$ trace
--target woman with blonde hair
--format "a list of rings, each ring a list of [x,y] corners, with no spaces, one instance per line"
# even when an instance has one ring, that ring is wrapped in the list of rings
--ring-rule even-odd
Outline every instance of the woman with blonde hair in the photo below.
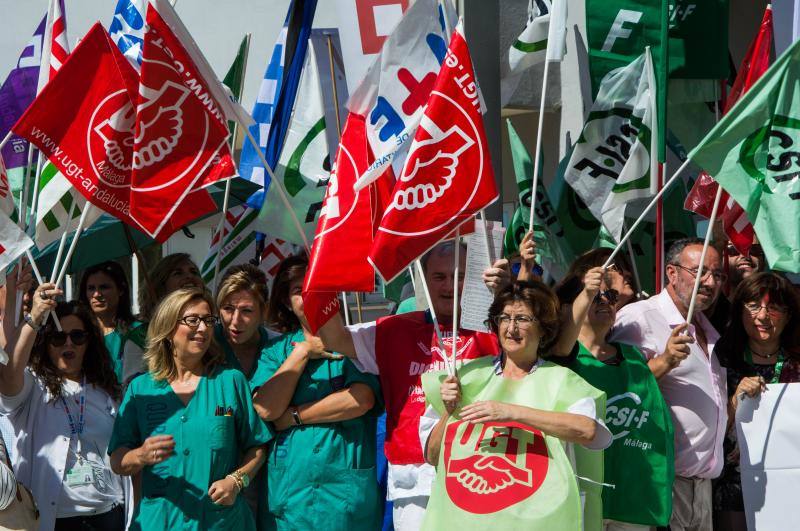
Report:
[[[176,290],[183,288],[204,288],[204,284],[198,267],[187,253],[173,253],[162,258],[149,273],[149,282],[142,283],[139,292],[140,320],[147,322],[150,318],[161,300],[167,295]]]
[[[145,356],[149,372],[134,379],[127,389],[109,445],[112,467],[120,475],[133,475],[141,472],[141,501],[135,512],[131,529],[234,529],[245,531],[256,529],[253,517],[238,493],[247,486],[264,461],[263,447],[272,437],[268,429],[255,414],[246,379],[240,372],[225,365],[223,356],[213,343],[214,305],[209,294],[197,288],[176,290],[165,298],[155,311],[148,330],[148,344]]]

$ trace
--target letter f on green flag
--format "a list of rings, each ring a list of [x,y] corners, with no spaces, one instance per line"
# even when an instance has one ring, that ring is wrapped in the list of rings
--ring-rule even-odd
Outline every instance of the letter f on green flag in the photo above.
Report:
[[[689,155],[690,159],[715,179],[732,198],[744,208],[762,245],[769,265],[774,269],[800,274],[800,155],[800,41],[789,48],[708,134]]]

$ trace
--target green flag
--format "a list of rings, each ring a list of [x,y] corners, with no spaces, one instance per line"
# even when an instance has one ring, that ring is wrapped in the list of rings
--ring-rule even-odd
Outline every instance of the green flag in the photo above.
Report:
[[[565,246],[564,231],[559,222],[555,209],[545,188],[540,174],[537,185],[537,192],[534,215],[534,239],[542,265],[555,279],[561,279],[573,258],[571,251]],[[531,190],[534,164],[531,157],[510,121],[507,120],[508,131],[517,185],[519,192],[519,205],[506,231],[504,241],[504,255],[508,256],[518,251],[519,244],[529,229],[531,198]]]
[[[745,211],[755,230],[770,266],[776,269],[800,274],[800,178],[800,86],[800,41],[786,51],[720,121],[688,156],[692,161],[710,174]]]
[[[244,78],[250,39],[249,33],[242,40],[235,58],[223,80],[223,84],[230,89],[236,101],[240,101],[244,82]],[[235,122],[230,121],[228,124],[229,131],[234,131],[235,127]],[[235,140],[232,135],[229,141],[232,146]]]
[[[594,508],[599,508],[599,498],[577,482],[575,475],[586,477],[585,467],[593,469],[592,479],[602,481],[602,452],[591,452],[594,463],[585,462],[574,473],[561,441],[533,427],[517,422],[469,423],[460,419],[458,411],[447,419],[435,479],[422,526],[423,530],[521,529],[570,531],[602,529],[602,517]],[[521,381],[496,376],[492,357],[483,357],[466,363],[459,371],[462,398],[461,406],[487,400],[523,405],[551,412],[564,412],[579,399],[594,399],[598,417],[603,418],[605,411],[605,394],[592,387],[572,371],[546,361]],[[442,372],[429,372],[421,376],[427,402],[440,414],[445,414],[439,388],[446,375]],[[582,496],[586,493],[586,521],[582,521]]]
[[[668,61],[670,78],[697,79],[726,79],[730,74],[728,44],[729,0],[669,0],[669,57]]]

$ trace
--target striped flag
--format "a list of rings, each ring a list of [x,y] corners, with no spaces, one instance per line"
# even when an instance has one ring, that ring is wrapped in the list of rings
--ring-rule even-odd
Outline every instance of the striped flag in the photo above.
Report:
[[[267,278],[267,284],[270,289],[277,273],[281,262],[288,257],[301,251],[302,248],[291,243],[275,237],[268,234],[264,234],[261,244],[263,247],[260,252],[259,267],[265,274]]]
[[[2,155],[0,155],[0,211],[1,211],[16,221],[16,206],[11,191],[8,174]]]
[[[66,25],[66,16],[63,4],[63,0],[54,2],[51,36],[51,49],[49,78],[52,79],[63,63],[66,59],[69,53],[69,45],[67,40]]]
[[[201,276],[206,284],[210,285],[213,280],[217,255],[219,255],[219,270],[223,271],[228,267],[255,260],[256,254],[256,236],[254,231],[253,222],[257,219],[258,211],[243,205],[237,205],[226,212],[221,232],[216,230],[212,236],[210,252],[201,264]]]

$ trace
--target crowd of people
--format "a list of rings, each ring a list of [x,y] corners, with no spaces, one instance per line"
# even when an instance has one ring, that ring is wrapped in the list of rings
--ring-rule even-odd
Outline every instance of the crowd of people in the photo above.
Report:
[[[122,268],[112,261],[85,270],[75,301],[64,301],[62,291],[52,283],[34,285],[29,268],[20,265],[6,277],[2,333],[7,362],[0,366],[0,410],[11,430],[0,443],[0,514],[29,490],[38,509],[38,530],[207,529],[401,529],[488,528],[643,530],[669,526],[673,530],[746,529],[733,413],[744,396],[757,396],[770,383],[800,382],[800,306],[794,286],[779,273],[767,272],[757,245],[748,257],[710,246],[699,274],[703,240],[685,239],[675,242],[665,255],[666,288],[646,300],[635,293],[631,266],[619,254],[604,268],[611,250],[597,248],[579,257],[553,288],[535,276],[535,246],[529,234],[522,243],[518,276],[504,259],[484,271],[484,281],[495,294],[482,332],[453,327],[453,300],[462,286],[466,252],[445,241],[421,258],[432,309],[398,314],[347,327],[337,314],[314,335],[304,312],[302,286],[309,259],[302,253],[282,261],[270,289],[263,271],[245,263],[223,272],[212,295],[188,254],[168,255],[153,269],[139,296],[141,314],[132,315],[130,286]],[[18,327],[13,313],[18,292],[29,294]],[[697,274],[701,277],[692,322],[686,322]]]

